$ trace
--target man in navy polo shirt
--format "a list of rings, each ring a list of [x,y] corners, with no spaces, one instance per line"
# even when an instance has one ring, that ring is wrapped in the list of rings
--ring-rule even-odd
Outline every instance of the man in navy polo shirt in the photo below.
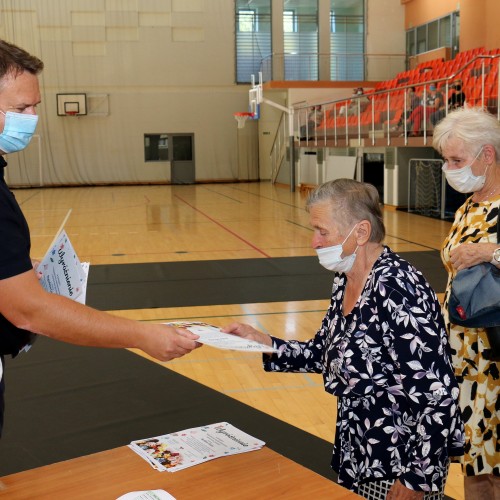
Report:
[[[16,46],[0,40],[0,362],[0,433],[3,425],[4,393],[4,359],[6,355],[14,356],[31,344],[35,334],[40,334],[59,340],[79,345],[114,348],[138,348],[163,362],[182,356],[197,347],[197,336],[185,330],[179,330],[159,324],[143,323],[116,317],[80,304],[60,296],[46,292],[37,279],[30,256],[30,236],[28,226],[20,208],[4,180],[4,170],[7,164],[2,155],[23,150],[28,144],[35,130],[38,119],[36,109],[41,100],[38,77],[43,68],[43,62]]]

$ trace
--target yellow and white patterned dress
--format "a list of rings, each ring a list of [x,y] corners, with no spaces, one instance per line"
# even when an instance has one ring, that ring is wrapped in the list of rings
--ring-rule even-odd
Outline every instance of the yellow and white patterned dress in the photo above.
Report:
[[[490,346],[484,329],[465,328],[448,322],[448,304],[451,280],[456,273],[450,262],[450,250],[463,243],[497,242],[497,221],[500,203],[500,195],[491,200],[474,203],[470,197],[457,211],[451,230],[443,245],[441,256],[449,275],[444,301],[444,314],[450,337],[453,364],[460,387],[460,404],[465,425],[465,434],[466,438],[465,455],[461,459],[465,475],[470,476],[485,474],[500,475],[500,445],[498,441],[498,429],[500,425],[500,381],[499,376],[500,362],[491,362],[483,358],[482,352]]]

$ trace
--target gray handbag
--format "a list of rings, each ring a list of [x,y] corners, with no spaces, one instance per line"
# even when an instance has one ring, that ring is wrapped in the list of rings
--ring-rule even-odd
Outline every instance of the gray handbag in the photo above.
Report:
[[[458,272],[452,282],[448,308],[450,322],[457,325],[474,328],[478,327],[485,328],[491,349],[483,354],[485,358],[496,361],[500,360],[500,269],[489,263],[482,263]],[[500,242],[500,216],[497,220],[497,242]]]

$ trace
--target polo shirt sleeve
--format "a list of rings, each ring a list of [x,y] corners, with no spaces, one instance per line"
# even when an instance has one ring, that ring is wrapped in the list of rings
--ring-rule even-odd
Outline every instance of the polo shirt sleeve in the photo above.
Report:
[[[13,195],[3,181],[0,181],[0,279],[4,279],[12,277],[32,269],[32,265],[30,257],[30,238],[28,226],[23,214]]]

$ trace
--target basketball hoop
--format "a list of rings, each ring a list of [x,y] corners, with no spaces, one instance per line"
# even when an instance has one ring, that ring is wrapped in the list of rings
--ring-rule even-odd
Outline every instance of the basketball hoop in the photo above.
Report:
[[[238,123],[238,125],[237,123],[238,128],[243,128],[245,125],[247,119],[251,117],[253,117],[253,113],[247,112],[237,112],[233,114]]]
[[[79,113],[76,111],[67,111],[64,113],[68,116],[72,116],[73,117],[77,115]]]

